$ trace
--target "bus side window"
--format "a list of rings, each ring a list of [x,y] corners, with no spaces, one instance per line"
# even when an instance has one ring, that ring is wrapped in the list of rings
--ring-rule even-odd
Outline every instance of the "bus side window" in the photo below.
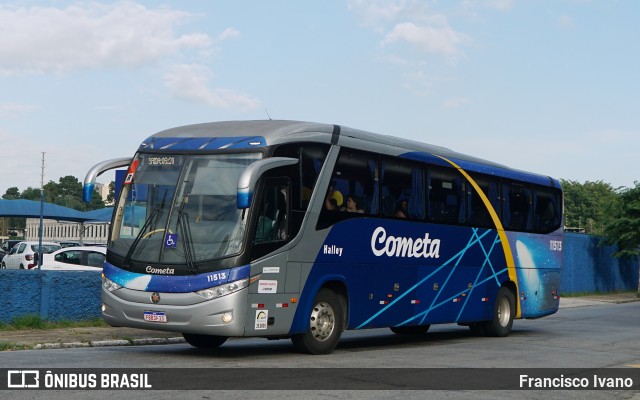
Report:
[[[376,155],[352,150],[343,147],[336,163],[328,190],[323,201],[316,229],[324,229],[342,220],[362,216],[378,214],[379,206],[378,164]],[[347,199],[356,200],[357,207],[353,208],[353,204],[347,205]],[[329,193],[333,188],[333,194]],[[335,202],[330,200],[335,198]]]
[[[402,160],[383,160],[381,171],[381,202],[380,207],[383,216],[407,219],[424,219],[425,214],[424,209],[425,200],[422,168]]]
[[[288,221],[287,217],[288,213],[287,199],[289,198],[289,185],[286,179],[269,178],[266,182],[264,188],[257,219],[254,241],[255,244],[283,241],[288,239]]]
[[[533,192],[533,206],[534,212],[533,231],[540,233],[547,233],[559,228],[561,224],[561,208],[560,191],[550,188],[535,188]]]
[[[495,227],[491,214],[477,191],[471,184],[467,184],[467,222],[469,226],[486,227]],[[499,181],[485,176],[474,176],[471,177],[487,198],[491,206],[499,218],[501,216],[501,212],[499,190]]]
[[[505,183],[503,188],[504,198],[503,223],[506,229],[522,231],[531,231],[532,226],[531,209],[531,192],[530,188],[520,184],[512,183]]]
[[[284,175],[288,176],[292,180],[290,206],[292,212],[306,212],[310,199],[316,185],[319,174],[327,155],[328,149],[328,145],[323,145],[311,143],[294,143],[279,146],[274,152],[274,157],[287,157],[299,159],[299,163],[292,166],[286,167],[282,170]]]
[[[462,223],[465,217],[464,208],[464,201],[462,179],[460,175],[454,170],[439,168],[430,168],[428,175],[428,215],[429,219],[435,222],[450,223]]]

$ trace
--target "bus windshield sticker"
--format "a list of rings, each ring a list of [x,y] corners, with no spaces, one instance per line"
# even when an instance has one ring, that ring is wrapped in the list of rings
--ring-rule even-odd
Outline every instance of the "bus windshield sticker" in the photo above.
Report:
[[[169,234],[166,234],[164,245],[165,243],[165,248],[176,248],[177,246],[178,238],[178,234],[174,233],[167,233]]]
[[[131,164],[129,168],[125,179],[124,184],[132,184],[134,175],[141,160],[137,159],[131,163]]]

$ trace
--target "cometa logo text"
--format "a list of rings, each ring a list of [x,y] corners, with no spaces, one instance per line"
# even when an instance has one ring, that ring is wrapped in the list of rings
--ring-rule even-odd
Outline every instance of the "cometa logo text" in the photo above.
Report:
[[[154,268],[151,266],[147,266],[146,268],[146,272],[152,274],[158,274],[171,275],[175,274],[175,270],[172,268]]]
[[[430,239],[429,233],[425,233],[424,238],[410,238],[399,236],[388,236],[386,231],[383,227],[379,227],[374,230],[371,239],[371,248],[374,255],[378,257],[385,255],[389,257],[429,258],[439,258],[440,239]]]

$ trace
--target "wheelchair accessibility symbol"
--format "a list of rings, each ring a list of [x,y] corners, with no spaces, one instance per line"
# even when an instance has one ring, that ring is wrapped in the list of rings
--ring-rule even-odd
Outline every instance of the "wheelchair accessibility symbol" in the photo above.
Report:
[[[164,244],[166,248],[176,248],[178,240],[178,235],[176,234],[166,234],[165,240]]]

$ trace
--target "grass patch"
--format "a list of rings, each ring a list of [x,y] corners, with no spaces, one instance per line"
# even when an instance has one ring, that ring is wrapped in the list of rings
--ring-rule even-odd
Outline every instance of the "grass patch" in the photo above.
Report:
[[[27,350],[32,348],[32,346],[30,345],[20,345],[12,343],[6,342],[0,342],[0,351],[8,351],[23,350]]]
[[[78,321],[63,320],[57,321],[48,321],[43,319],[37,315],[26,315],[14,318],[11,323],[6,323],[0,322],[0,331],[25,330],[32,330],[55,329],[64,328],[87,327],[104,327],[109,326],[100,318],[95,318],[90,320]]]

